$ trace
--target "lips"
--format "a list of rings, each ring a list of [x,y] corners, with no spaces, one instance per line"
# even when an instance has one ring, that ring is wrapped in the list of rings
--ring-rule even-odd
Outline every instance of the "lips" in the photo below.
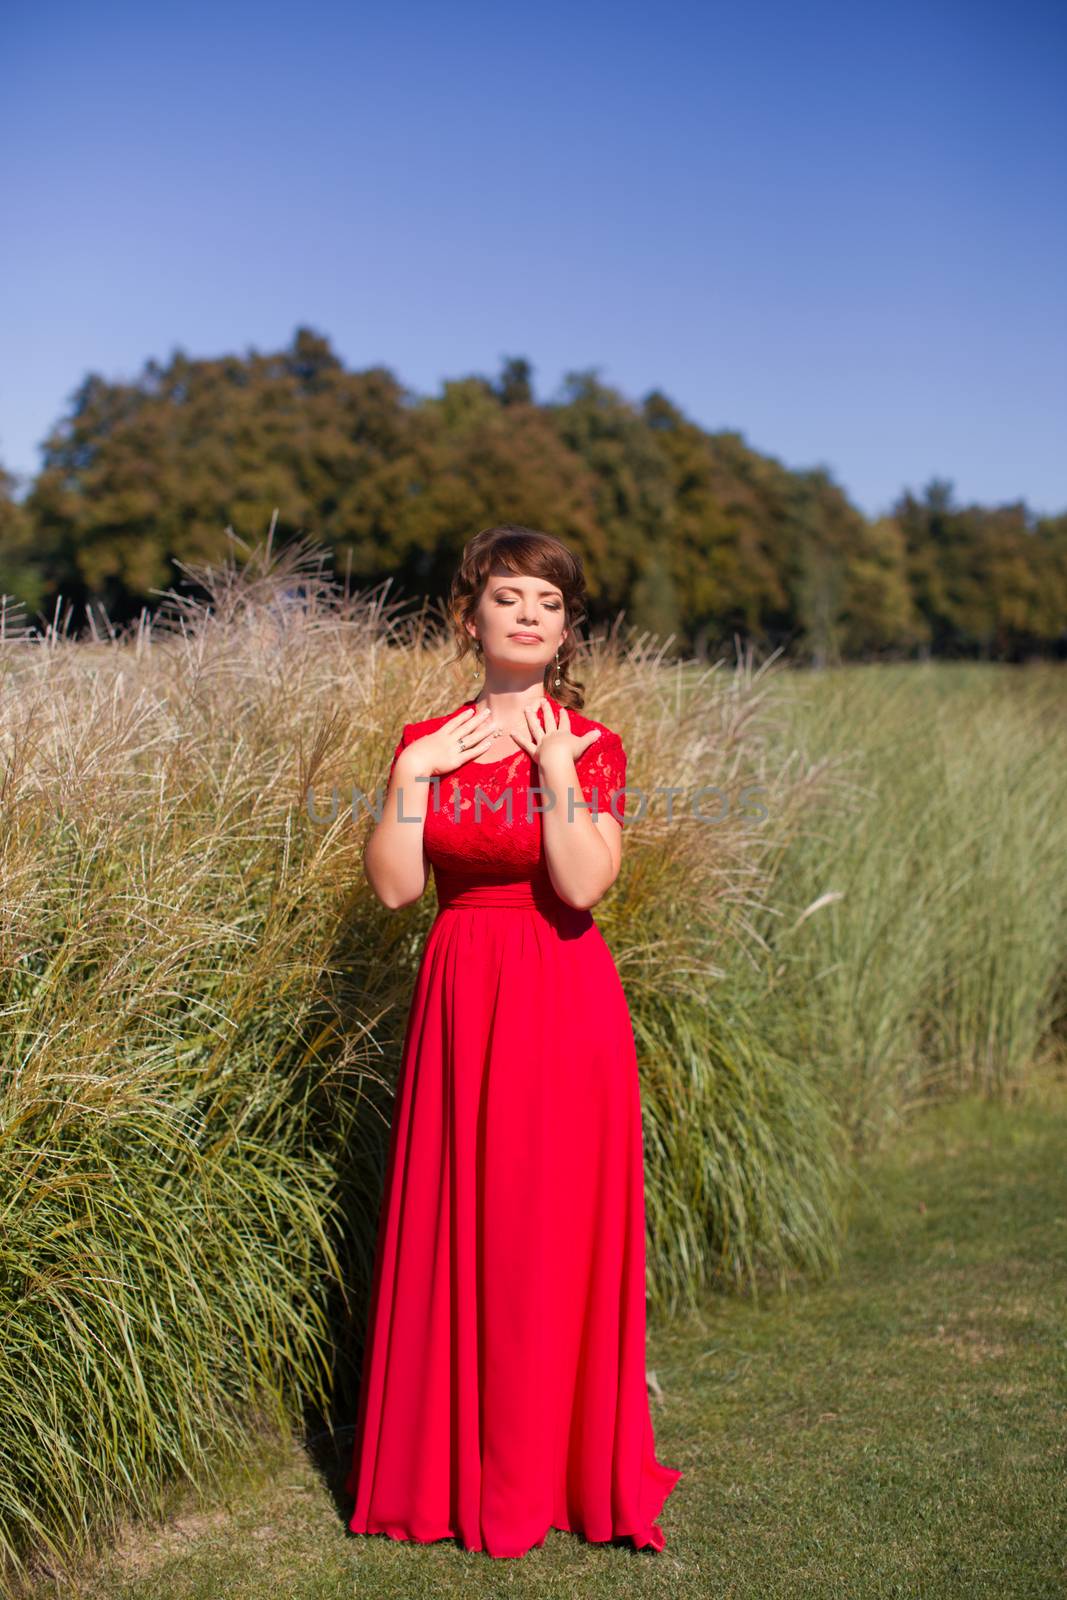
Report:
[[[522,641],[529,642],[542,642],[541,637],[533,634],[521,633],[512,633],[509,637]]]

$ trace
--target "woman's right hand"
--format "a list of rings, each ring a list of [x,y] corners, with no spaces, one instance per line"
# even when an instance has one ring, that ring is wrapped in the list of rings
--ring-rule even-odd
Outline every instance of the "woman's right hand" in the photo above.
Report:
[[[405,745],[400,757],[419,774],[426,777],[443,776],[469,761],[483,755],[500,730],[492,719],[487,705],[477,709],[467,706],[432,732]]]

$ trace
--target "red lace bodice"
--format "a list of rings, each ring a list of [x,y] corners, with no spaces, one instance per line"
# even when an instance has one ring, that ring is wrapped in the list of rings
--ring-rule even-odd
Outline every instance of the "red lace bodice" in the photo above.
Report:
[[[424,828],[424,844],[439,890],[443,879],[453,888],[457,882],[511,881],[547,877],[543,848],[541,814],[537,807],[548,805],[547,796],[537,794],[538,768],[527,752],[519,750],[493,763],[470,761],[431,784]],[[581,735],[597,727],[602,733],[575,762],[583,800],[621,821],[625,812],[625,782],[627,758],[619,734],[569,708],[570,730]],[[447,713],[421,722],[405,724],[390,765],[390,774],[403,747],[437,728],[473,701],[466,701]],[[408,800],[401,815],[412,816],[417,808]],[[557,805],[567,807],[566,793],[557,796]],[[561,705],[547,696],[557,718]],[[528,794],[532,785],[535,791],[528,806]]]

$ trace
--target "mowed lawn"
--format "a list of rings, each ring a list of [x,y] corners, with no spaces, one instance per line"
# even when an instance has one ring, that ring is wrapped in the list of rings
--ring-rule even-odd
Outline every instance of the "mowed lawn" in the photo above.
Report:
[[[1001,1600],[1067,1595],[1067,1088],[1054,1081],[1027,1104],[1005,1108],[971,1100],[924,1110],[904,1130],[894,1151],[865,1164],[840,1276],[829,1283],[798,1285],[759,1304],[712,1296],[699,1314],[650,1330],[649,1360],[663,1392],[652,1405],[661,1459],[685,1472],[662,1517],[667,1546],[660,1555],[550,1531],[544,1547],[517,1561],[496,1561],[447,1541],[424,1547],[346,1533],[344,1501],[333,1490],[343,1472],[293,1446],[264,1440],[253,1476],[233,1472],[225,1504],[177,1496],[164,1524],[126,1528],[115,1550],[54,1593],[112,1600],[332,1600],[352,1596],[617,1596],[874,1597],[997,1596]]]

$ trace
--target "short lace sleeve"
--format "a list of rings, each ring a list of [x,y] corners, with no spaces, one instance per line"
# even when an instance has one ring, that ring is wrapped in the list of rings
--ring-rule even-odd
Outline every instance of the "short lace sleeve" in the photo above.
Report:
[[[580,779],[583,797],[587,803],[592,803],[594,788],[596,791],[596,805],[599,812],[611,815],[621,822],[625,813],[625,793],[627,756],[620,737],[616,732],[603,732],[588,748],[580,759]]]

